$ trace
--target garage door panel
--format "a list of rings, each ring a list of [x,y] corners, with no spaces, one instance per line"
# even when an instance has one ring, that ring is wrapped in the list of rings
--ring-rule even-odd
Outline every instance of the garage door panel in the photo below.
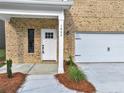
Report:
[[[122,34],[87,34],[77,33],[75,37],[79,39],[76,39],[75,42],[75,58],[76,62],[117,62],[115,61],[120,62],[124,62],[124,35]]]

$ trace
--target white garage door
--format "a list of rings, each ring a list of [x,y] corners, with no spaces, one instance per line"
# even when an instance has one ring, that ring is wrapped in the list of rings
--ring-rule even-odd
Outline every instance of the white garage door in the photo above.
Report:
[[[75,61],[78,62],[124,62],[124,34],[88,34],[80,33],[76,33],[75,36]]]

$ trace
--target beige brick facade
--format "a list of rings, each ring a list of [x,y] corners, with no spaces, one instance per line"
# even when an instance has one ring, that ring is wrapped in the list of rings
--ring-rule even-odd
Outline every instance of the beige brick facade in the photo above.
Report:
[[[6,35],[6,49],[7,59],[11,58],[15,63],[20,63],[24,62],[29,63],[40,63],[42,58],[41,57],[41,29],[44,28],[52,28],[57,29],[58,23],[56,19],[32,19],[16,18],[11,18],[9,25],[7,26]],[[29,29],[31,28],[35,29],[35,36],[34,41],[35,47],[34,45],[35,51],[34,53],[28,53],[28,29]]]
[[[67,58],[70,54],[74,55],[74,47],[75,43],[74,36],[75,32],[124,32],[124,1],[122,0],[74,0],[74,4],[71,8],[70,10],[66,11],[65,15],[65,58]],[[67,33],[71,33],[69,34],[67,36]]]
[[[65,13],[65,44],[64,55],[65,59],[67,59],[69,55],[74,55],[74,46],[75,41],[74,36],[75,32],[124,32],[124,1],[122,0],[74,0],[74,4],[71,8],[70,10],[66,10]],[[56,30],[58,26],[58,22],[57,19],[33,19],[15,18],[11,18],[11,20],[9,24],[9,26],[7,26],[6,34],[7,58],[12,58],[14,61],[15,62],[39,63],[41,60],[41,56],[40,58],[41,52],[40,48],[41,40],[40,32],[42,28],[56,28]],[[33,54],[29,54],[28,51],[28,43],[27,38],[28,40],[27,29],[30,28],[34,28],[35,30],[35,53]]]

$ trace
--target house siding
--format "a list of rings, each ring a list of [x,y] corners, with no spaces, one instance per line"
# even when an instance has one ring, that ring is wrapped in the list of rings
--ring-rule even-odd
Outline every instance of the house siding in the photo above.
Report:
[[[124,32],[124,1],[122,0],[74,0],[74,4],[71,8],[70,10],[65,11],[65,59],[67,59],[69,55],[73,55],[74,57],[75,45],[75,32]]]

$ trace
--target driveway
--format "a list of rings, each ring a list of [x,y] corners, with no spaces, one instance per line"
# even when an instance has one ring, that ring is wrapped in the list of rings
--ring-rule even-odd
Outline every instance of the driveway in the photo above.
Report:
[[[124,63],[99,63],[83,64],[79,64],[78,62],[78,66],[86,73],[89,80],[90,81],[94,84],[97,90],[97,93],[124,93]]]

